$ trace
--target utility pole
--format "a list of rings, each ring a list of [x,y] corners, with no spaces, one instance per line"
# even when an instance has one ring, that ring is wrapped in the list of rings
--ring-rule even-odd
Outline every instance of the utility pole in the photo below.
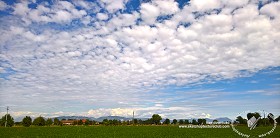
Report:
[[[5,127],[7,126],[7,119],[9,107],[7,105],[7,112],[6,116]]]
[[[266,127],[266,122],[265,115],[265,111],[263,109],[264,115],[264,119],[265,125]]]
[[[133,126],[134,124],[134,110],[133,113],[133,117],[132,122],[133,120]]]

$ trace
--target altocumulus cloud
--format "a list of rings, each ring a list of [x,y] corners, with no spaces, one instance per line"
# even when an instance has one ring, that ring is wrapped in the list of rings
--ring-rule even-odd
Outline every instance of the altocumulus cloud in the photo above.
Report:
[[[168,98],[161,98],[165,93],[155,92],[170,86],[179,87],[241,77],[247,74],[251,74],[270,67],[278,67],[280,63],[279,49],[280,27],[280,16],[277,12],[280,6],[280,2],[262,1],[261,7],[257,0],[248,1],[244,0],[227,0],[223,1],[213,0],[193,0],[183,5],[171,0],[146,2],[142,2],[134,9],[130,0],[103,0],[98,2],[78,1],[60,1],[35,3],[30,1],[15,2],[11,4],[0,1],[1,16],[0,21],[0,58],[1,62],[0,69],[0,87],[1,105],[13,105],[17,116],[29,114],[42,114],[47,116],[69,114],[96,116],[111,115],[130,116],[134,109],[139,117],[149,117],[154,113],[158,113],[165,117],[210,117],[203,105],[192,105],[188,106],[171,102],[180,99],[173,95]]]

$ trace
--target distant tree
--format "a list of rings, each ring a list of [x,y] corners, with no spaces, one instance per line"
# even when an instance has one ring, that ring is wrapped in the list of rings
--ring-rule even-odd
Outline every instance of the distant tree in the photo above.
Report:
[[[257,112],[253,113],[247,113],[247,118],[248,120],[254,116],[256,119],[260,118],[262,116]],[[266,118],[262,119],[259,119],[261,120],[257,122],[257,126],[259,126],[261,124],[265,125],[269,123],[268,120],[269,119],[264,119]],[[244,121],[246,122],[248,121]],[[247,123],[243,123],[245,124]]]
[[[33,125],[40,126],[45,126],[46,122],[44,118],[40,116],[40,117],[35,118],[33,122]]]
[[[269,113],[267,117],[269,119],[269,123],[272,124],[274,123],[274,115],[271,113]]]
[[[24,117],[22,121],[22,125],[25,127],[29,127],[32,123],[32,120],[30,116],[25,116],[27,117]]]
[[[109,125],[109,123],[108,119],[103,119],[102,124],[105,125]]]
[[[112,125],[116,125],[115,126],[119,124],[119,121],[117,119],[113,119],[115,120],[112,120]]]
[[[246,124],[246,119],[245,119],[240,116],[238,116],[236,120],[238,122],[240,123],[238,124]],[[248,118],[248,115],[247,116]]]
[[[162,123],[164,124],[168,124],[166,125],[170,124],[170,119],[166,118],[164,122]]]
[[[140,119],[138,120],[138,124],[143,125],[144,121]]]
[[[136,124],[134,125],[138,124],[138,120],[137,119],[133,119],[133,124]]]
[[[90,120],[90,125],[95,125],[96,123],[96,121],[94,120]]]
[[[14,121],[13,117],[9,114],[5,114],[7,115],[2,116],[0,123],[1,123],[1,126],[5,126],[5,125],[6,121],[6,117],[7,119],[7,125],[6,126],[8,127],[12,127],[14,125]]]
[[[271,124],[268,118],[264,118],[260,119],[257,123],[257,125],[261,125],[266,126]]]
[[[198,123],[199,125],[206,124],[206,119],[198,119]]]
[[[279,126],[280,124],[280,116],[279,116],[275,119],[277,123]]]
[[[49,126],[53,124],[53,122],[51,118],[48,118],[46,122],[46,125]]]
[[[142,124],[149,125],[147,124],[152,124],[153,123],[151,119],[146,119],[148,120],[144,120],[143,119]]]
[[[253,117],[253,113],[247,113],[247,118],[248,120]]]
[[[88,126],[86,125],[90,125],[90,120],[88,119],[87,118],[84,124],[84,125]]]
[[[185,119],[187,120],[184,120],[184,124],[189,124],[189,120]]]
[[[78,120],[74,120],[72,124],[73,125],[78,125]]]
[[[257,112],[254,113],[247,113],[247,118],[248,120],[253,117],[253,116],[257,119],[262,116]]]
[[[177,124],[178,121],[175,119],[173,119],[172,124]]]
[[[160,122],[160,120],[162,120],[161,116],[157,114],[153,114],[152,119],[151,117],[152,122],[156,124],[157,126]]]
[[[78,121],[78,125],[83,125],[83,121],[81,119],[79,120]]]
[[[60,119],[54,118],[54,125],[61,125],[62,123],[58,120]]]
[[[217,124],[218,123],[218,119],[217,121],[216,119],[212,121],[213,124]]]
[[[14,125],[17,126],[21,126],[22,124],[22,122],[14,122]]]
[[[198,124],[197,120],[193,119],[192,122],[193,125],[197,125]]]
[[[184,124],[184,120],[180,119],[179,122],[180,125]]]
[[[132,122],[129,120],[127,120],[126,123],[128,125],[130,125]]]

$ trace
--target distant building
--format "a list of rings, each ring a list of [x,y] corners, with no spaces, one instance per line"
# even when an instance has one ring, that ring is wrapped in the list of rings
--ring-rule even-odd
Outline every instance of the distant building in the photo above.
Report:
[[[61,123],[64,125],[73,125],[75,120],[61,120]]]
[[[83,124],[85,124],[86,120],[87,119],[82,119]]]
[[[65,120],[61,120],[61,123],[64,125],[73,125],[75,122],[76,121],[76,125],[80,120]],[[82,124],[85,124],[86,120],[87,119],[82,119],[81,122],[82,120]]]

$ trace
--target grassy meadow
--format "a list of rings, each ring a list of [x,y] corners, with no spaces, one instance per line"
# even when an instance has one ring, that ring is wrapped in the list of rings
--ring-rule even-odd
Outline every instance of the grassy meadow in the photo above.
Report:
[[[8,128],[0,127],[0,138],[23,138],[54,137],[63,137],[67,138],[71,137],[76,138],[82,138],[86,137],[90,138],[95,137],[109,138],[120,137],[126,137],[130,138],[133,137],[138,138],[154,137],[163,138],[195,137],[205,137],[210,138],[208,137],[217,138],[230,138],[241,137],[236,133],[232,131],[232,128],[180,128],[177,126],[64,126],[60,127],[56,126],[54,127],[14,127]],[[253,134],[255,134],[264,132],[270,129],[265,127],[260,127],[253,131],[251,131],[246,127],[237,127],[238,130],[242,131],[242,133],[247,133],[251,134],[251,137],[256,137],[258,136]],[[273,133],[267,136],[269,138],[280,138],[280,131],[279,125]]]

